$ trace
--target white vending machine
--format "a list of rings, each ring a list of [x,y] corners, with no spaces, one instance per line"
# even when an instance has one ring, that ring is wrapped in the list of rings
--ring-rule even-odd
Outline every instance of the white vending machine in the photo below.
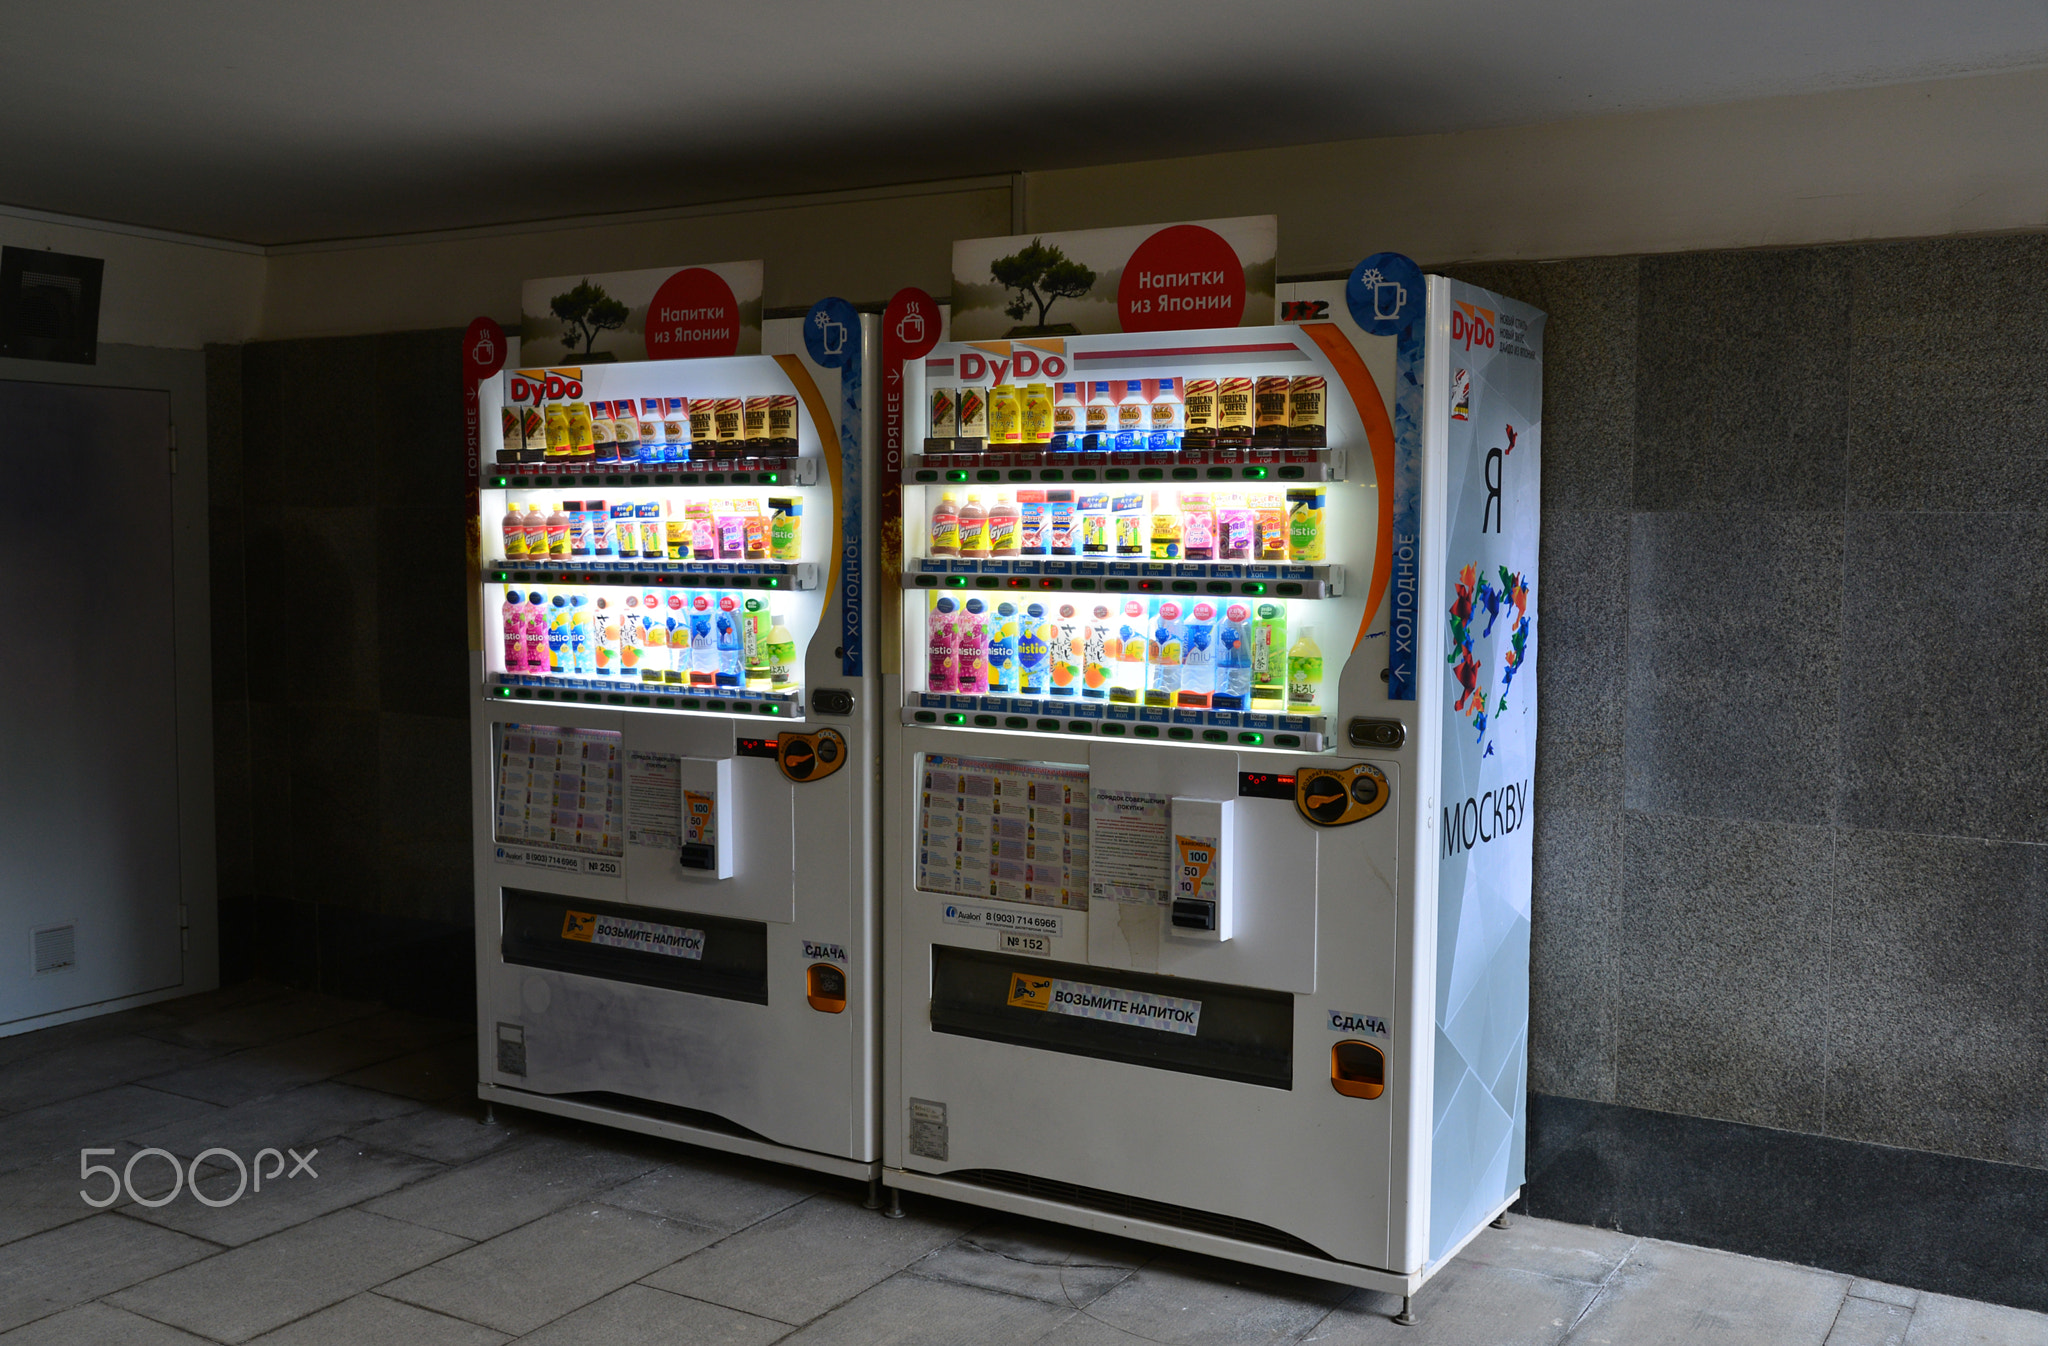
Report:
[[[763,355],[508,371],[479,389],[482,425],[505,426],[506,450],[481,478],[483,640],[472,719],[481,1098],[872,1181],[877,1169],[877,720],[861,563],[873,543],[862,491],[872,476],[872,412],[859,387],[874,322],[831,300],[806,321],[839,326],[814,360],[796,320],[766,323]]]
[[[903,473],[902,678],[886,735],[884,1184],[1407,1296],[1519,1196],[1525,1128],[1543,314],[1385,256],[1344,284],[1280,286],[1282,326],[943,343],[908,370],[909,396],[935,419]]]

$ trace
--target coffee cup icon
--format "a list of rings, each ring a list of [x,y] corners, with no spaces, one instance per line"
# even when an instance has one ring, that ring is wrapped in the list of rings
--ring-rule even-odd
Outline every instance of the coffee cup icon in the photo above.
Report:
[[[1399,317],[1405,302],[1405,287],[1398,282],[1382,280],[1373,287],[1375,319],[1390,320]]]
[[[820,329],[822,350],[827,356],[841,354],[846,347],[848,333],[845,324],[830,319],[826,313],[818,312],[813,315],[813,320]]]
[[[923,341],[925,333],[925,320],[921,310],[911,309],[903,314],[896,326],[895,334],[899,341],[907,345],[914,345]]]

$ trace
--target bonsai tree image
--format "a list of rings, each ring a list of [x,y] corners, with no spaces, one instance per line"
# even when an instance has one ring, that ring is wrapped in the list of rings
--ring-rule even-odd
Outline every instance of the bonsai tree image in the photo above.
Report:
[[[1017,296],[1003,310],[1008,316],[1021,322],[1035,304],[1036,320],[1030,330],[1047,331],[1046,317],[1052,305],[1061,298],[1078,298],[1087,294],[1096,280],[1096,273],[1084,265],[1070,260],[1058,247],[1046,247],[1038,237],[1031,244],[1008,256],[995,260],[991,266],[991,277]]]
[[[564,324],[563,335],[565,348],[573,352],[578,341],[582,344],[584,358],[589,359],[596,339],[605,331],[623,328],[630,313],[625,304],[612,298],[602,286],[593,286],[587,279],[570,290],[550,299],[551,310]]]

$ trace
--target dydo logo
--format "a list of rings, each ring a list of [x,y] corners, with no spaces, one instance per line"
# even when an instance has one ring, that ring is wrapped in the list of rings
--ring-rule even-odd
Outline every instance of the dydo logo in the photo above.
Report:
[[[1450,340],[1455,345],[1462,343],[1464,350],[1469,351],[1476,345],[1490,350],[1495,347],[1496,333],[1495,328],[1496,312],[1461,301],[1455,301],[1450,320]]]
[[[584,395],[580,370],[549,369],[546,374],[542,392],[546,401],[580,401]]]
[[[971,349],[962,351],[958,358],[957,377],[961,383],[978,383],[986,378],[993,384],[1041,379],[1050,381],[1062,378],[1068,369],[1067,360],[1058,353],[1041,353],[1025,347],[999,355],[987,354]]]

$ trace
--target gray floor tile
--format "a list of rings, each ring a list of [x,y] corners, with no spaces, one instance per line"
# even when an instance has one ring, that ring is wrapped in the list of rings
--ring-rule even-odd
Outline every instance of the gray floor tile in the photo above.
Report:
[[[1822,1125],[1825,1036],[1816,1030],[1825,1013],[1827,917],[1832,899],[1832,835],[1830,829],[1715,819],[1629,814],[1624,823],[1624,872],[1617,997],[1617,1102],[1639,1107],[1812,1132]]]
[[[288,1176],[294,1166],[287,1156],[284,1171],[256,1190],[253,1174],[231,1168],[201,1179],[201,1192],[212,1201],[228,1201],[241,1185],[241,1195],[226,1206],[212,1207],[187,1196],[156,1209],[137,1207],[130,1212],[138,1218],[228,1246],[238,1246],[445,1171],[443,1166],[417,1157],[375,1150],[346,1141],[324,1145],[312,1162],[315,1175]],[[239,1152],[246,1163],[254,1160],[254,1151]]]
[[[923,1202],[905,1219],[889,1221],[852,1200],[822,1194],[731,1237],[646,1279],[656,1287],[786,1322],[803,1323],[886,1278],[964,1231],[973,1221],[936,1202]]]
[[[118,1306],[225,1342],[239,1343],[463,1249],[464,1239],[348,1208],[138,1285],[112,1298]]]
[[[1907,1346],[2048,1346],[2048,1315],[1934,1294],[1925,1294],[1914,1311],[1906,1339]]]
[[[1914,1289],[1866,1279],[1857,1279],[1852,1284],[1848,1292],[1850,1296],[1908,1308],[1916,1307],[1922,1292]]]
[[[813,1346],[953,1346],[964,1342],[980,1346],[1018,1346],[1039,1341],[1075,1312],[1068,1307],[997,1293],[959,1284],[899,1275],[876,1285],[785,1339],[789,1342]]]
[[[473,1038],[466,1037],[363,1068],[339,1077],[340,1082],[429,1102],[475,1097],[478,1069],[477,1054]]]
[[[0,1335],[0,1346],[207,1346],[205,1339],[101,1303],[86,1303]]]
[[[239,1049],[278,1041],[376,1014],[379,1007],[372,1003],[342,1000],[309,992],[296,992],[286,996],[229,1005],[207,1015],[144,1031],[171,1043],[217,1049]]]
[[[1596,1285],[1604,1282],[1625,1259],[1640,1239],[1620,1232],[1514,1215],[1507,1229],[1485,1228],[1455,1259],[1524,1270],[1555,1278]]]
[[[1651,812],[1817,824],[1832,823],[1839,770],[1838,729],[1843,677],[1843,516],[1839,511],[1736,513],[1717,512],[1638,514],[1632,522],[1628,622],[1628,694],[1624,754],[1626,808]]]
[[[510,1339],[504,1334],[486,1327],[455,1319],[367,1291],[258,1337],[250,1346],[495,1346]]]
[[[788,1325],[637,1284],[625,1286],[521,1338],[522,1346],[765,1346],[789,1333]]]
[[[1039,1346],[1147,1346],[1149,1339],[1110,1325],[1088,1315],[1086,1311],[1076,1311],[1045,1335],[1037,1339]]]
[[[1550,1277],[1528,1270],[1467,1260],[1462,1256],[1448,1264],[1419,1291],[1414,1300],[1415,1325],[1403,1326],[1391,1321],[1402,1305],[1399,1297],[1359,1290],[1318,1325],[1304,1341],[1322,1346],[1362,1346],[1366,1343],[1403,1343],[1410,1346],[1548,1346],[1567,1340],[1571,1327],[1600,1291],[1596,1285]]]
[[[486,1239],[619,1185],[654,1167],[657,1159],[636,1147],[602,1148],[590,1142],[543,1136],[522,1140],[487,1157],[365,1205],[367,1210],[474,1239]]]
[[[482,1120],[482,1104],[473,1099],[459,1104],[432,1107],[353,1130],[350,1138],[382,1148],[410,1153],[446,1164],[464,1164],[487,1154],[525,1133],[509,1108],[488,1126]]]
[[[1911,1308],[1853,1297],[1843,1300],[1833,1325],[1826,1338],[1826,1346],[1904,1346],[1908,1329],[1914,1314]]]
[[[1789,1346],[1822,1346],[1834,1321],[1849,1278],[1797,1267],[1684,1246],[1646,1241],[1635,1250],[1582,1321],[1573,1343],[1590,1346],[1665,1346],[1709,1340]]]
[[[750,1226],[818,1193],[820,1185],[802,1173],[780,1166],[689,1153],[598,1197],[608,1204],[696,1224],[728,1233]]]
[[[381,1287],[381,1294],[515,1334],[528,1332],[694,1252],[718,1237],[713,1230],[593,1203],[581,1203],[491,1239]]]
[[[118,1146],[125,1136],[180,1120],[207,1117],[220,1111],[214,1105],[163,1093],[138,1085],[121,1085],[0,1119],[0,1170],[10,1170],[51,1158],[67,1158],[75,1167],[80,1148]]]
[[[220,1111],[132,1134],[138,1144],[159,1146],[187,1158],[212,1146],[224,1146],[246,1157],[263,1148],[304,1147],[366,1125],[419,1109],[418,1102],[329,1082],[306,1085],[284,1093],[255,1099]]]
[[[1094,1301],[1154,1257],[1154,1250],[1120,1240],[1031,1221],[1003,1219],[973,1230],[909,1266],[907,1273],[1078,1308]]]
[[[152,1078],[151,1086],[225,1105],[284,1091],[308,1083],[325,1080],[423,1050],[469,1031],[462,1026],[393,1011],[380,1011],[347,1022],[221,1056],[197,1066]]]
[[[81,1050],[107,1040],[135,1034],[136,1026],[126,1023],[126,1013],[93,1017],[0,1037],[0,1068],[8,1068],[52,1052]]]
[[[105,1295],[216,1254],[215,1246],[110,1212],[10,1243],[0,1257],[0,1330],[4,1330]]]
[[[1145,1339],[1177,1346],[1250,1346],[1256,1343],[1291,1343],[1305,1335],[1351,1294],[1350,1289],[1327,1282],[1208,1260],[1177,1257],[1159,1260],[1135,1272],[1084,1311],[1088,1317]]]
[[[142,1035],[124,1034],[34,1055],[9,1065],[0,1074],[0,1108],[10,1112],[25,1111],[207,1060],[212,1053],[199,1049],[168,1044]]]

